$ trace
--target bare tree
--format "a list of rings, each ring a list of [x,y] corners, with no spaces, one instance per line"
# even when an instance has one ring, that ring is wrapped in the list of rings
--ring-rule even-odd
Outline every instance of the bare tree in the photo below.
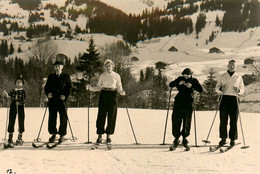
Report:
[[[54,59],[58,52],[58,45],[52,40],[48,37],[43,38],[37,39],[33,45],[33,47],[31,48],[28,56],[30,59],[35,65],[36,68],[37,66],[38,77],[36,80],[38,81],[39,95],[39,102],[41,105],[42,100],[42,96],[43,90],[42,85],[43,87],[43,79],[47,73],[48,69],[46,68],[48,68],[47,64],[52,63]]]
[[[115,66],[115,71],[119,73],[123,71],[122,70],[127,68],[131,63],[130,54],[131,54],[131,50],[128,45],[121,41],[118,41],[118,42],[110,44],[106,44],[104,50],[103,49],[104,53],[102,55],[102,59],[110,59],[114,62]]]

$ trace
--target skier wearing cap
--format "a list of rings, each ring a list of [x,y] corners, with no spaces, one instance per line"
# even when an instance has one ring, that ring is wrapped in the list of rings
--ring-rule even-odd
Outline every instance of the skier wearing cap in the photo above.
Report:
[[[107,143],[111,143],[111,140],[110,135],[114,134],[115,127],[116,123],[117,111],[117,92],[121,95],[125,95],[125,92],[122,87],[120,75],[117,73],[113,71],[114,63],[109,59],[107,59],[104,63],[104,71],[99,78],[99,79],[98,83],[96,87],[92,87],[89,85],[86,86],[86,90],[95,91],[101,91],[99,96],[98,113],[96,124],[97,131],[98,137],[96,143],[98,144],[102,142],[102,134],[106,133],[107,134],[107,138],[106,139]],[[106,119],[107,117],[107,125],[106,129],[104,128]]]
[[[7,147],[13,147],[13,135],[16,117],[17,114],[18,116],[18,127],[19,131],[17,140],[16,141],[16,145],[23,145],[22,134],[25,130],[24,126],[25,114],[24,109],[24,105],[26,101],[26,93],[23,87],[25,85],[25,81],[24,80],[21,75],[21,77],[18,77],[15,81],[16,88],[13,89],[8,92],[4,90],[3,93],[5,96],[11,99],[10,110],[9,115],[9,119],[8,130],[9,134],[8,143],[4,146]]]
[[[71,90],[71,80],[69,75],[62,72],[64,64],[64,59],[67,59],[67,56],[63,54],[58,54],[55,61],[53,65],[54,65],[55,72],[54,74],[50,74],[47,80],[45,87],[45,93],[48,98],[49,115],[48,126],[48,130],[51,135],[53,135],[49,138],[49,142],[54,142],[56,137],[56,133],[60,135],[59,142],[62,142],[67,132],[67,119],[68,117],[65,106],[67,100],[70,94]],[[58,132],[56,126],[57,122],[57,112],[59,112],[60,118],[60,124]]]
[[[177,147],[180,142],[179,137],[181,136],[183,137],[182,144],[186,147],[188,147],[188,142],[187,138],[190,134],[190,130],[192,117],[193,108],[192,103],[193,105],[193,91],[195,90],[199,92],[203,92],[203,88],[202,87],[197,79],[192,77],[193,73],[191,69],[187,68],[182,72],[182,76],[180,76],[169,84],[170,88],[176,87],[179,92],[178,93],[175,98],[175,100],[172,115],[172,135],[173,135],[175,139],[173,142],[173,147]],[[182,129],[181,131],[181,124],[183,124]]]
[[[227,72],[219,76],[216,86],[216,92],[220,95],[222,96],[219,109],[220,111],[220,123],[219,130],[221,141],[219,142],[219,146],[222,146],[226,144],[227,133],[227,129],[228,117],[229,115],[230,121],[230,127],[229,131],[230,145],[233,146],[235,145],[235,141],[238,137],[237,133],[237,129],[238,111],[238,103],[239,105],[238,95],[242,95],[244,92],[244,85],[242,77],[235,72],[236,68],[235,60],[230,60],[228,63],[227,68],[228,66]]]

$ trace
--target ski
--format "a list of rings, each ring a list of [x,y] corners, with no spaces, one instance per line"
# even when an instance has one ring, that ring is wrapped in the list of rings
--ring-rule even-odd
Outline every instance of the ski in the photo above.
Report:
[[[69,139],[63,139],[63,141],[59,141],[54,143],[47,143],[46,147],[49,149],[52,149],[63,143],[68,140],[71,140]]]
[[[14,144],[12,143],[4,143],[4,147],[3,145],[4,149],[10,148],[14,148]]]
[[[218,145],[218,146],[215,147],[211,146],[210,145],[209,151],[211,152],[215,152],[223,146]]]
[[[242,143],[238,143],[232,146],[231,145],[225,148],[226,149],[220,148],[220,152],[223,153],[227,152],[233,148],[235,146],[239,144],[240,144]]]
[[[111,142],[108,142],[106,143],[108,150],[112,150],[112,146]]]
[[[48,144],[50,142],[45,142],[41,143],[37,142],[33,142],[32,145],[32,147],[36,148],[40,148]]]
[[[101,143],[95,143],[91,145],[91,150],[94,150],[98,148],[100,144]]]
[[[184,146],[185,150],[186,151],[190,151],[190,147],[187,145]]]
[[[175,151],[177,148],[177,146],[171,145],[169,149],[171,151]],[[190,147],[187,145],[188,146],[182,146],[186,149],[183,150],[187,151],[190,151]]]
[[[169,149],[171,151],[177,150],[175,149],[178,148],[173,145],[171,145]]]

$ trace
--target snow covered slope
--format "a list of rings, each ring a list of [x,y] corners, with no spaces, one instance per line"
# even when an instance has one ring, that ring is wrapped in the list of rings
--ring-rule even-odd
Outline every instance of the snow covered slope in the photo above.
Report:
[[[260,152],[259,150],[260,134],[256,133],[260,131],[258,124],[260,120],[260,114],[241,113],[242,118],[246,144],[251,147],[247,149],[240,149],[243,145],[243,141],[240,129],[238,130],[239,136],[238,143],[241,143],[225,154],[218,152],[213,153],[209,152],[209,145],[204,146],[202,140],[206,138],[215,112],[196,112],[198,145],[202,147],[192,147],[189,152],[185,152],[182,146],[173,152],[168,151],[169,147],[173,140],[171,133],[171,123],[169,118],[165,142],[168,145],[158,145],[162,143],[165,123],[166,110],[155,110],[129,109],[130,114],[137,140],[142,145],[135,145],[135,143],[125,108],[119,109],[115,134],[111,137],[114,148],[109,152],[104,146],[94,151],[90,151],[90,145],[83,143],[87,141],[87,108],[69,108],[68,111],[73,133],[78,139],[77,143],[67,142],[57,148],[50,150],[44,147],[40,149],[34,149],[31,145],[32,140],[37,137],[40,125],[44,112],[44,108],[26,108],[26,114],[24,140],[24,146],[5,150],[0,148],[0,173],[7,173],[6,171],[10,169],[17,174],[58,174],[56,173],[69,174],[75,173],[84,174],[105,174],[103,173],[112,174],[142,174],[146,173],[153,174],[221,174],[228,174],[232,173],[241,174],[246,174],[259,173]],[[94,142],[97,136],[95,133],[95,124],[97,113],[97,108],[90,108],[90,141]],[[6,109],[0,108],[0,138],[4,137],[6,119]],[[214,145],[218,144],[218,129],[219,119],[217,118],[209,138],[212,143],[210,145]],[[46,117],[40,137],[45,142],[50,136],[47,131],[47,117]],[[194,134],[194,127],[192,122],[191,134],[189,137],[190,145],[195,145]],[[17,138],[17,126],[13,137]],[[68,126],[68,133],[67,138],[71,137],[70,131]]]

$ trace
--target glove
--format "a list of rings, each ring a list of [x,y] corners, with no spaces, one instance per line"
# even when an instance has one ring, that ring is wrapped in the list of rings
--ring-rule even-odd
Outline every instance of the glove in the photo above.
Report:
[[[179,85],[181,85],[185,84],[185,81],[181,81],[180,80]]]
[[[86,90],[90,90],[91,87],[88,83],[86,86]]]
[[[53,97],[52,94],[53,93],[49,93],[47,97],[49,98],[49,99]]]
[[[238,87],[234,86],[233,88],[235,92],[239,93],[240,91],[240,89]]]
[[[65,100],[65,96],[63,95],[61,95],[60,98],[63,102]]]
[[[192,84],[190,83],[188,83],[186,84],[187,88],[191,88],[192,86]]]
[[[126,94],[124,90],[121,94],[123,96],[127,95]]]

